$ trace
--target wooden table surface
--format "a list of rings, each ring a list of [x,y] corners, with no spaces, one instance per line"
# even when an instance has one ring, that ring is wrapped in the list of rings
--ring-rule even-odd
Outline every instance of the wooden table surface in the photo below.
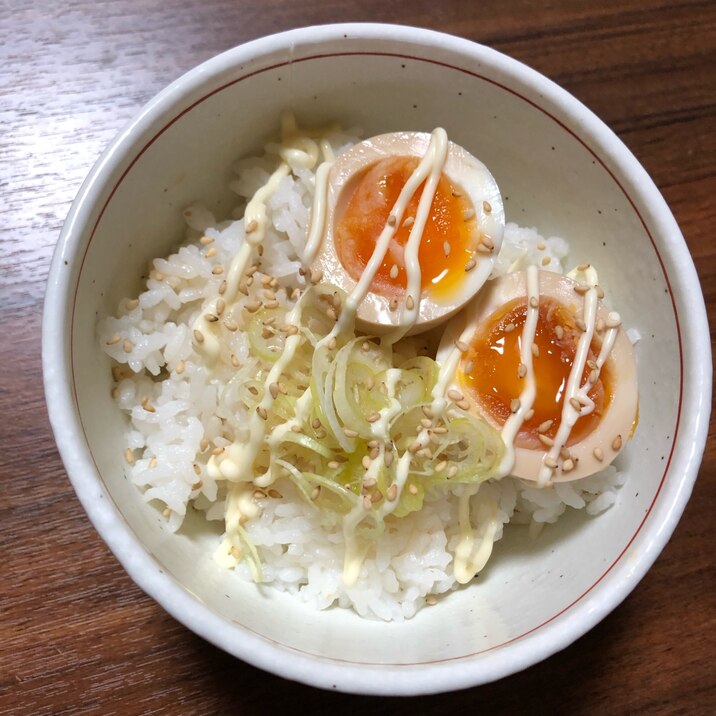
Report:
[[[693,496],[674,536],[647,576],[614,613],[568,649],[524,672],[483,687],[420,699],[382,699],[326,693],[263,673],[219,651],[176,622],[132,583],[88,522],[66,476],[52,438],[43,397],[40,355],[41,311],[50,258],[68,208],[95,159],[119,129],[155,93],[186,70],[229,47],[266,34],[305,25],[338,21],[377,21],[416,25],[459,34],[501,50],[546,74],[582,100],[616,131],[654,178],[679,222],[699,273],[711,321],[716,310],[716,104],[716,3],[710,0],[497,1],[349,0],[72,0],[4,0],[0,5],[0,436],[0,560],[0,714],[196,714],[305,712],[453,714],[458,707],[488,713],[651,714],[716,714],[716,585],[713,554],[716,535],[716,453],[713,430]]]

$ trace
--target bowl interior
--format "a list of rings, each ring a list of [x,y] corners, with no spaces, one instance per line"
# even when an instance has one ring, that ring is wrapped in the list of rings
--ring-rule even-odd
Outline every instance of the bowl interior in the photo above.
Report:
[[[548,628],[567,629],[574,639],[595,622],[587,613],[605,614],[625,595],[624,586],[651,548],[650,521],[658,522],[660,503],[678,488],[679,475],[665,480],[677,426],[682,381],[676,310],[665,272],[671,262],[663,229],[653,217],[635,181],[619,167],[620,145],[586,128],[570,114],[573,101],[547,87],[534,85],[534,74],[487,51],[413,42],[405,37],[392,43],[335,35],[320,42],[297,42],[291,49],[267,47],[263,53],[241,48],[168,92],[146,111],[125,142],[114,148],[76,219],[85,226],[65,252],[78,251],[70,283],[70,378],[84,435],[103,487],[129,527],[161,569],[228,623],[239,654],[244,630],[293,651],[347,664],[450,666],[450,662],[510,659],[512,672],[531,659],[514,654],[515,645],[537,638]],[[219,530],[191,517],[178,535],[170,534],[158,510],[145,504],[125,473],[122,432],[125,426],[111,399],[109,363],[97,347],[97,319],[115,312],[121,298],[136,295],[150,258],[167,255],[183,236],[182,208],[196,200],[207,204],[221,218],[227,217],[234,203],[227,189],[233,160],[258,150],[277,131],[279,114],[289,107],[306,126],[336,121],[369,135],[396,130],[430,130],[439,125],[490,168],[502,190],[508,220],[570,241],[569,263],[589,262],[597,266],[609,302],[621,312],[625,324],[639,330],[640,424],[634,439],[617,464],[630,475],[616,506],[594,519],[571,511],[534,541],[521,527],[508,528],[489,565],[470,588],[458,590],[406,623],[386,624],[363,620],[343,609],[314,612],[290,596],[245,583],[216,565],[211,556]],[[617,583],[620,597],[608,594]]]

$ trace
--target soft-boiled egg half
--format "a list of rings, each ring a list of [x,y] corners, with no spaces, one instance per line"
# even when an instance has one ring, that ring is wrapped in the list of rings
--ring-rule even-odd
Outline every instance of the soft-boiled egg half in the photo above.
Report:
[[[321,214],[320,239],[315,256],[309,257],[313,273],[351,293],[361,281],[356,319],[358,329],[379,335],[402,323],[404,305],[413,311],[409,333],[424,331],[459,311],[476,293],[488,278],[502,241],[504,226],[504,209],[498,186],[486,166],[461,147],[448,141],[443,129],[430,133],[402,132],[379,135],[361,142],[337,157],[328,172],[324,212],[314,212],[313,223]],[[434,190],[432,201],[421,204],[422,193]],[[385,251],[380,255],[381,235]],[[410,294],[412,285],[417,295]]]
[[[461,353],[451,388],[469,401],[470,409],[502,431],[509,463],[505,472],[544,484],[581,478],[607,467],[631,436],[638,420],[638,399],[635,358],[632,344],[620,326],[618,315],[610,312],[602,302],[603,291],[595,284],[533,268],[531,289],[528,271],[515,272],[487,282],[475,300],[447,327],[438,352],[438,361],[442,363],[456,350]]]

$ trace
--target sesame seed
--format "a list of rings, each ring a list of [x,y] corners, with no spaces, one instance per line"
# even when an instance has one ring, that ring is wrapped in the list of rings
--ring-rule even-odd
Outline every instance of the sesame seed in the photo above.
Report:
[[[463,193],[457,189],[452,189],[451,192],[452,196],[458,198],[463,196]]]
[[[200,344],[204,342],[205,338],[203,334],[200,330],[196,329],[193,330],[193,335],[196,342]]]
[[[223,447],[216,446],[212,451],[212,455],[217,456],[221,455],[224,451]]]
[[[226,319],[224,322],[225,327],[230,331],[233,332],[237,330],[238,328],[238,324],[232,319]]]
[[[470,409],[470,405],[469,400],[465,399],[456,403],[457,407],[465,411],[469,411]]]
[[[257,264],[252,264],[245,272],[246,277],[249,278],[253,277],[253,275],[257,272],[259,268]]]
[[[565,473],[569,472],[573,469],[575,465],[573,460],[572,459],[568,459],[563,461],[562,467],[562,471]]]
[[[586,332],[587,329],[586,324],[584,320],[580,318],[576,318],[575,320],[575,324],[577,328],[583,332]]]
[[[395,216],[391,214],[388,218],[387,220],[387,224],[392,227],[396,226],[397,221]]]
[[[474,363],[472,360],[468,360],[465,364],[464,371],[467,374],[471,374],[473,371],[474,367]]]
[[[126,309],[130,311],[134,310],[135,309],[139,306],[139,300],[137,299],[132,299],[127,301],[126,305]]]
[[[279,491],[274,488],[268,490],[268,496],[274,499],[281,499],[283,496]]]
[[[175,372],[178,374],[182,374],[184,372],[185,368],[185,361],[183,360],[179,360],[175,368]]]
[[[475,268],[476,264],[476,260],[472,258],[466,263],[465,267],[465,271],[468,272]],[[479,246],[478,249],[479,251]]]
[[[397,298],[392,298],[389,303],[389,310],[392,312],[396,311],[398,306],[398,302]]]
[[[554,331],[556,336],[560,341],[564,336],[564,330],[562,326],[557,324],[554,328]]]
[[[171,509],[168,507],[166,507],[163,511],[162,513],[164,517],[169,517],[171,514]]]
[[[367,418],[367,422],[372,423],[377,422],[380,418],[380,414],[379,412],[375,412],[368,416]]]
[[[245,233],[248,234],[253,233],[258,227],[258,223],[255,219],[251,219],[246,225],[245,229]]]
[[[323,276],[323,271],[319,268],[311,269],[310,276],[310,282],[315,285],[320,282]]]
[[[197,475],[200,475],[201,474],[201,470],[200,466],[196,463],[193,463],[193,467],[194,471]]]
[[[332,336],[327,345],[327,347],[329,351],[333,351],[336,347],[337,343],[337,340],[335,336]]]
[[[205,235],[200,238],[199,242],[203,245],[208,245],[214,242],[214,239],[208,236]]]
[[[216,322],[219,320],[217,316],[213,314],[209,313],[205,314],[204,315],[204,320],[210,323]]]
[[[484,234],[480,238],[480,243],[488,249],[492,251],[495,247],[493,240],[488,235]]]
[[[111,370],[113,379],[116,383],[117,382],[122,378],[122,371],[120,367],[118,366],[113,366]]]
[[[339,468],[340,465],[337,461],[333,460],[327,463],[327,466],[331,469],[335,469]]]
[[[386,498],[390,501],[394,501],[397,497],[398,492],[398,488],[397,484],[393,483],[388,489],[386,494]]]
[[[394,453],[391,451],[386,451],[384,454],[384,464],[387,469],[391,466],[394,459]]]
[[[577,270],[580,271],[586,271],[590,266],[590,264],[588,263],[581,263],[577,266]]]
[[[494,250],[490,248],[483,243],[482,242],[477,245],[476,250],[477,252],[485,254],[490,254]],[[470,269],[465,269],[468,270]]]
[[[415,453],[422,448],[420,441],[416,440],[408,447],[408,452],[412,453],[410,454],[415,454]]]
[[[245,281],[241,281],[238,286],[238,291],[244,295],[247,296],[249,295],[249,290],[246,282]]]
[[[230,547],[230,553],[236,560],[240,560],[241,558],[241,553],[239,549],[235,546]]]
[[[571,458],[571,454],[568,448],[564,447],[563,446],[560,450],[560,457],[564,460],[566,460]]]
[[[268,419],[267,418],[267,412],[265,408],[261,406],[257,406],[256,411],[260,418],[264,420]]]
[[[591,371],[588,379],[591,384],[596,384],[599,378],[599,370],[595,369]]]
[[[534,417],[534,413],[535,413],[534,409],[530,409],[525,413],[524,418],[525,421],[529,421]]]
[[[466,343],[458,339],[455,343],[455,347],[462,353],[464,353],[468,351],[469,347]]]
[[[519,378],[523,378],[526,376],[527,372],[527,367],[524,363],[520,363],[518,367],[518,372],[517,370],[518,376]]]
[[[539,242],[536,246],[537,249],[541,251],[544,250],[545,250],[546,246],[543,242]]]
[[[224,299],[220,298],[219,298],[216,303],[216,308],[215,306],[216,313],[219,317],[224,312],[225,308],[225,303]]]
[[[450,242],[445,241],[443,245],[444,256],[448,257],[450,255],[451,247],[449,243]]]
[[[408,490],[411,495],[417,495],[419,491],[416,485],[411,483],[408,487]]]
[[[364,509],[369,510],[371,509],[372,505],[372,501],[370,497],[371,496],[366,495],[363,499],[363,505]]]
[[[337,320],[337,315],[335,309],[332,307],[328,307],[326,310],[326,314],[329,319],[334,321]]]
[[[537,297],[533,296],[529,298],[529,305],[533,308],[538,308],[539,304],[539,301]]]
[[[286,333],[290,336],[295,335],[297,334],[299,330],[298,326],[294,325],[295,324],[290,324],[286,329]]]
[[[279,388],[277,383],[276,382],[272,382],[269,386],[269,392],[272,398],[275,399],[278,397],[279,393]]]
[[[513,400],[512,398],[510,405],[510,409],[513,414],[518,412],[521,406],[521,403],[519,399],[515,398]]]
[[[149,462],[148,467],[151,469],[155,468],[157,466],[158,462],[156,457],[152,457]]]
[[[408,295],[406,301],[406,307],[409,311],[413,309],[415,305],[414,298],[410,295]]]
[[[436,473],[440,473],[444,471],[447,466],[447,461],[443,460],[442,460],[434,468]]]
[[[380,491],[379,490],[375,490],[371,495],[371,501],[372,503],[376,503],[380,501],[383,497]]]
[[[321,427],[321,423],[320,419],[316,418],[315,417],[312,421],[311,425],[314,430],[319,428]]]
[[[599,300],[603,299],[605,295],[604,289],[597,285],[595,288],[596,288],[597,296]]]
[[[577,294],[581,295],[585,295],[590,289],[590,287],[585,284],[578,284],[574,286],[574,290]]]
[[[121,336],[118,334],[116,334],[110,338],[106,343],[106,345],[114,345],[118,343],[121,339]]]
[[[259,310],[261,306],[261,302],[257,300],[252,300],[254,301],[247,302],[244,307],[246,311],[250,313],[254,313]]]
[[[509,323],[504,326],[503,330],[506,334],[507,333],[514,331],[516,327],[514,323]]]
[[[218,248],[217,250],[216,246],[212,246],[205,252],[205,256],[206,258],[210,258],[214,256],[218,253]]]
[[[547,455],[544,460],[544,464],[548,467],[553,469],[557,467],[557,463],[555,459],[550,455]]]
[[[370,451],[369,456],[371,460],[373,460],[377,459],[380,455],[380,449],[377,447],[375,447]]]
[[[321,490],[321,486],[319,485],[315,487],[314,487],[311,493],[311,500],[313,501],[317,500],[320,495]]]
[[[420,422],[421,426],[426,429],[431,427],[432,426],[432,422],[431,420],[427,418],[423,418]]]
[[[343,432],[344,432],[345,436],[349,438],[354,438],[358,436],[358,432],[352,429],[348,428],[344,428]]]
[[[611,445],[613,451],[617,452],[621,449],[622,445],[622,439],[621,435],[617,435],[614,439]]]
[[[483,204],[482,204],[484,212],[489,214],[492,210],[491,204],[487,201],[483,201]]]
[[[576,410],[579,412],[581,412],[582,407],[580,403],[576,398],[572,397],[569,400],[570,405]]]
[[[364,352],[366,352],[370,351],[371,347],[371,345],[368,341],[364,341],[361,347]]]
[[[135,458],[134,453],[130,448],[126,448],[124,454],[126,462],[131,465],[135,463]]]
[[[463,217],[464,221],[468,221],[474,218],[475,216],[475,212],[473,209],[469,209],[464,212]]]
[[[603,460],[603,452],[600,447],[595,447],[593,451],[594,456],[597,461],[602,462]]]
[[[413,216],[408,216],[403,222],[403,227],[409,227],[413,225],[415,220]]]
[[[554,445],[554,440],[549,437],[548,436],[543,434],[539,434],[538,437],[541,443],[545,446],[550,447]]]
[[[132,352],[133,348],[133,344],[130,340],[126,339],[123,342],[123,351],[128,354]]]
[[[212,270],[212,274],[215,275],[219,275],[223,274],[224,270],[223,266],[218,265],[220,266],[215,266]]]
[[[262,291],[263,295],[266,299],[270,301],[275,300],[276,296],[275,292],[271,289],[267,288]]]
[[[448,468],[447,474],[447,478],[450,479],[454,477],[458,472],[458,467],[455,465],[453,465]]]
[[[393,264],[390,270],[389,274],[391,279],[396,279],[398,275],[399,271],[397,264]]]
[[[542,266],[546,266],[551,262],[551,258],[548,256],[546,256],[542,258],[541,263]]]
[[[539,425],[537,429],[538,433],[544,433],[548,431],[551,427],[552,426],[554,421],[550,419],[543,422]]]
[[[200,449],[200,452],[204,452],[208,447],[209,446],[209,442],[206,438],[202,438],[199,445]]]
[[[248,389],[250,393],[254,395],[258,395],[258,389],[254,386],[249,386]]]
[[[447,391],[447,395],[453,402],[458,402],[464,399],[464,395],[456,389],[451,388]]]
[[[540,354],[539,346],[537,344],[533,343],[531,346],[531,351],[534,357],[538,358]]]

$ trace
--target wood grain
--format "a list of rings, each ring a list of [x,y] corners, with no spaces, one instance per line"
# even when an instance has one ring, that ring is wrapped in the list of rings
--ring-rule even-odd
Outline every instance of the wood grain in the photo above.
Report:
[[[716,204],[716,106],[716,4],[710,1],[647,0],[470,2],[422,0],[350,3],[346,0],[210,0],[206,2],[133,0],[55,2],[7,0],[0,5],[0,346],[0,481],[0,552],[5,570],[0,585],[0,712],[4,714],[191,714],[307,712],[447,714],[461,708],[493,713],[646,714],[706,714],[716,712],[716,588],[714,568],[716,448],[714,423],[695,492],[670,543],[642,582],[612,615],[572,646],[535,667],[491,685],[421,700],[362,698],[323,692],[265,674],[224,654],[180,626],[131,582],[91,527],[70,486],[54,446],[43,400],[40,358],[41,309],[51,253],[72,200],[99,153],[145,101],[178,75],[218,52],[255,37],[303,25],[339,21],[386,21],[438,29],[488,44],[546,73],[587,104],[619,134],[648,170],[669,203],[692,251],[713,326],[716,315]]]

